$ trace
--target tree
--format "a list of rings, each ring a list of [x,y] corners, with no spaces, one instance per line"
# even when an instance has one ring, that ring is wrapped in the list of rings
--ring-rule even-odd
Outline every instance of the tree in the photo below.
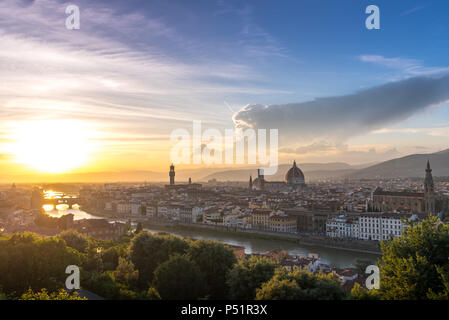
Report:
[[[130,250],[130,259],[139,272],[139,282],[141,287],[148,288],[153,278],[153,273],[160,264],[168,260],[171,255],[176,254],[185,254],[189,246],[187,242],[178,237],[170,235],[153,235],[146,231],[142,231],[132,239]]]
[[[143,226],[141,222],[138,222],[136,226],[135,234],[139,234],[143,229]]]
[[[445,272],[449,267],[449,226],[438,221],[436,217],[429,217],[423,220],[419,223],[411,223],[404,231],[401,237],[387,242],[383,242],[381,246],[382,252],[382,257],[380,265],[380,290],[383,299],[423,299],[443,297],[447,291],[447,282],[445,282]]]
[[[303,270],[297,269],[291,272],[288,272],[284,269],[277,269],[274,276],[267,282],[262,284],[261,288],[256,290],[256,299],[259,300],[340,300],[344,298],[345,294],[335,274],[313,273]]]
[[[206,292],[206,283],[203,275],[199,267],[185,255],[173,255],[169,260],[161,264],[154,272],[154,285],[162,299],[173,300],[191,300],[200,298],[204,296]]]
[[[208,293],[212,299],[225,299],[227,294],[226,276],[233,266],[237,261],[234,252],[227,246],[218,242],[202,240],[192,241],[188,252],[189,257],[197,264],[204,275],[207,283]]]
[[[350,299],[353,300],[377,300],[381,299],[381,294],[379,290],[375,289],[368,290],[367,288],[363,287],[358,283],[355,283],[350,293]]]
[[[117,267],[119,263],[120,251],[118,247],[119,246],[113,246],[103,251],[105,252],[101,255],[102,262],[105,270],[115,270]]]
[[[69,229],[71,230],[66,230],[58,234],[57,237],[64,240],[66,242],[67,246],[71,247],[81,252],[85,252],[88,246],[88,237],[76,231],[77,230]]]
[[[0,240],[0,285],[6,294],[19,294],[30,288],[36,290],[43,288],[53,291],[63,286],[67,275],[65,272],[67,265],[81,265],[82,258],[82,254],[66,245],[65,241],[57,238],[43,238],[31,233],[24,233],[22,234],[15,234],[8,238]]]
[[[28,291],[21,295],[20,299],[18,300],[87,300],[87,298],[82,297],[84,298],[80,297],[79,296],[77,292],[69,293],[62,289],[56,292],[48,293],[46,289],[42,289],[41,291],[34,292],[33,290],[29,289]]]
[[[133,263],[129,261],[122,257],[119,257],[119,260],[117,268],[113,273],[115,281],[120,283],[128,287],[133,286],[136,284],[138,277],[138,271],[135,270]]]
[[[247,260],[242,258],[228,273],[227,282],[229,289],[229,298],[234,299],[247,300],[254,299],[256,293],[256,289],[260,287],[265,282],[271,279],[277,266],[274,260],[258,256],[253,256]]]

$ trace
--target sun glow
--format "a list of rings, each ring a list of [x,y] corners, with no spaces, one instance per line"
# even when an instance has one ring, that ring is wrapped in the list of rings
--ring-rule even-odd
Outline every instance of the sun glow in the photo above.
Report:
[[[9,151],[14,157],[17,163],[23,164],[41,172],[50,173],[62,173],[81,166],[87,162],[89,154],[92,150],[93,146],[89,139],[92,133],[87,126],[87,125],[79,121],[69,120],[38,120],[34,121],[25,121],[12,124],[13,130],[12,141],[9,146]]]

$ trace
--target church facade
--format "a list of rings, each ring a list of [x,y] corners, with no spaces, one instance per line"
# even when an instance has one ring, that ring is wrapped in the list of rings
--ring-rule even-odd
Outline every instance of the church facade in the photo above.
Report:
[[[424,182],[424,192],[399,192],[385,191],[379,187],[375,189],[372,195],[372,206],[375,211],[388,212],[386,211],[399,212],[427,213],[436,214],[436,197],[432,174],[432,169],[431,170],[429,160],[427,164]]]

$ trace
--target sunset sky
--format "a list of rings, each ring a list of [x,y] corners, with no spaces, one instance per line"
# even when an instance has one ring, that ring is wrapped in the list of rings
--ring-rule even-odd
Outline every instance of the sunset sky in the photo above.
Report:
[[[429,153],[449,148],[449,1],[255,1],[204,0],[200,1],[121,1],[1,0],[0,5],[0,142],[0,170],[11,175],[35,172],[82,172],[136,170],[166,171],[170,161],[170,133],[179,127],[192,131],[192,120],[201,120],[205,128],[215,128],[222,131],[236,127],[278,129],[280,138],[279,163],[341,161],[353,164],[376,162],[414,153]],[[365,29],[365,7],[375,3],[381,11],[381,30]],[[78,5],[81,13],[81,30],[67,30],[65,8],[70,4]]]

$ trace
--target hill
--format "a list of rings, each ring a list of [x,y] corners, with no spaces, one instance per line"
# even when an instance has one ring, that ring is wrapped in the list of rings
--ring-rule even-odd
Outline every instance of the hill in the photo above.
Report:
[[[374,178],[397,177],[422,177],[424,176],[427,160],[429,160],[431,165],[433,176],[449,176],[449,149],[438,152],[429,154],[415,154],[387,161],[365,168],[352,172],[346,176],[352,178]]]

